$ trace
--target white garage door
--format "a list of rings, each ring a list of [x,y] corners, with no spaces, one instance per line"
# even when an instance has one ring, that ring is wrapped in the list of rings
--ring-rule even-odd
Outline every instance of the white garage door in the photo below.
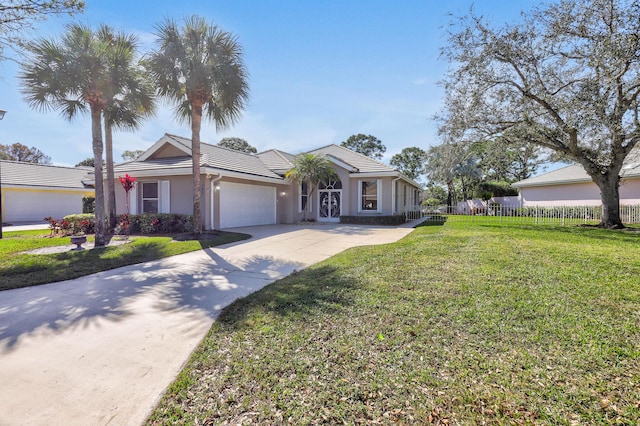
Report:
[[[3,203],[4,217],[4,222],[43,221],[44,217],[50,216],[56,219],[60,219],[66,215],[73,214],[82,213],[82,194],[76,193],[52,192],[39,191],[27,192],[8,190],[2,192],[4,193]]]
[[[274,187],[225,182],[221,182],[220,189],[220,227],[224,228],[244,226],[263,225],[276,223],[276,188]]]

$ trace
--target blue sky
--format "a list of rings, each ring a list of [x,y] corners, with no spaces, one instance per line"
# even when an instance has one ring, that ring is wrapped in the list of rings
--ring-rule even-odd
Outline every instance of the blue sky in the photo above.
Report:
[[[167,16],[180,21],[184,16],[198,14],[236,35],[244,49],[244,58],[250,74],[250,101],[241,119],[230,129],[217,133],[213,124],[204,124],[201,135],[202,142],[217,143],[222,137],[237,136],[245,139],[260,151],[275,148],[295,153],[333,143],[339,144],[353,134],[362,133],[374,135],[387,147],[385,162],[405,147],[416,146],[424,149],[440,143],[432,116],[442,108],[443,93],[437,83],[445,74],[448,64],[440,57],[440,48],[446,43],[446,26],[451,20],[447,14],[466,15],[472,5],[476,11],[498,24],[517,19],[521,10],[532,8],[536,0],[481,1],[452,0],[448,1],[406,0],[396,2],[372,0],[329,1],[285,0],[203,0],[197,1],[87,0],[85,13],[72,19],[93,26],[103,23],[139,35],[143,52],[153,47],[153,28]],[[0,144],[19,143],[36,147],[51,157],[54,164],[71,166],[92,155],[90,121],[87,114],[70,123],[53,111],[45,113],[30,109],[19,92],[18,67],[10,60],[0,63],[0,109],[9,111],[0,125]],[[147,149],[166,132],[190,137],[190,128],[173,119],[171,106],[161,103],[157,115],[149,120],[136,132],[119,132],[114,134],[114,158],[119,161],[122,150]],[[71,18],[63,17],[37,24],[33,36],[50,37],[60,35]]]

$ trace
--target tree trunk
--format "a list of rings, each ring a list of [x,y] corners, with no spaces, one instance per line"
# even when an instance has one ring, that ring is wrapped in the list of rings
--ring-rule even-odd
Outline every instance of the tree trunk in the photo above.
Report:
[[[447,184],[447,212],[450,213],[455,213],[455,211],[453,207],[453,191],[454,193],[453,181],[448,181]]]
[[[462,191],[463,201],[467,201],[468,200],[466,186],[465,181],[463,177],[461,177],[461,181]]]
[[[602,216],[601,221],[598,226],[602,228],[613,229],[620,229],[624,228],[620,215],[620,204],[619,187],[620,179],[617,173],[609,173],[607,174],[595,174],[591,176],[593,181],[599,188],[601,192],[602,210]]]
[[[200,187],[201,185],[200,172],[200,136],[202,112],[202,104],[196,101],[192,101],[192,114],[191,119],[192,131],[192,162],[193,184],[193,230],[194,234],[202,234],[201,193]]]
[[[106,171],[107,183],[107,197],[106,201],[107,219],[107,233],[112,234],[116,224],[116,209],[114,167],[113,156],[112,133],[112,127],[106,115],[104,120],[105,128]]]
[[[95,194],[95,246],[98,247],[106,245],[105,230],[105,203],[103,177],[103,164],[102,160],[103,154],[103,146],[101,120],[101,109],[93,107],[91,109],[92,133],[92,145],[94,157]]]

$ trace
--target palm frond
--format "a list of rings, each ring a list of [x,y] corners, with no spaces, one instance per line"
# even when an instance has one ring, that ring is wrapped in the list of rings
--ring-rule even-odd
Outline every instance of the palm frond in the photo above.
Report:
[[[181,122],[191,122],[191,107],[184,102],[203,104],[203,116],[216,124],[216,128],[220,130],[228,127],[239,119],[248,99],[248,74],[242,59],[242,49],[235,37],[199,16],[195,15],[185,18],[184,27],[178,27],[174,21],[169,19],[156,28],[157,48],[146,60],[158,89],[158,94],[174,104],[176,117]]]

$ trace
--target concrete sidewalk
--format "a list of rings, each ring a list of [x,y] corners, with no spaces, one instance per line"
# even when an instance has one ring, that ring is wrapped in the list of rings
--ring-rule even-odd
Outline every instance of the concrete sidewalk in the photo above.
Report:
[[[0,292],[0,425],[140,425],[204,336],[221,310],[236,299],[245,296],[282,277],[325,259],[349,247],[393,242],[412,232],[410,227],[397,228],[314,224],[309,226],[281,225],[233,229],[253,235],[250,240],[109,271],[69,281],[34,287]]]

